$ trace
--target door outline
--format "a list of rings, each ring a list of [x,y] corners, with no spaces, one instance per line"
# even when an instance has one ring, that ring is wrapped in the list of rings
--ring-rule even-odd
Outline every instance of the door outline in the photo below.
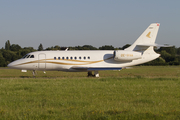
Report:
[[[46,54],[42,53],[41,52],[38,56],[38,68],[41,69],[46,69]]]

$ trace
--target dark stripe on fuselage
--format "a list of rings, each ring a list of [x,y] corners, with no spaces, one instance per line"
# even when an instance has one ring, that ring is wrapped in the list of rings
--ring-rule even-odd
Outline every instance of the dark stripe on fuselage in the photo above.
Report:
[[[86,70],[91,71],[95,71],[98,70],[96,71],[101,70],[121,70],[123,68],[89,68]]]

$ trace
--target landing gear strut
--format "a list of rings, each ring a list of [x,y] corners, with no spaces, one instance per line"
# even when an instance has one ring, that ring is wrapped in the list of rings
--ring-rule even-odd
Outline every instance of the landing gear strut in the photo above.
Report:
[[[88,77],[90,77],[94,76],[92,73],[92,71],[88,71]]]
[[[36,72],[35,70],[32,71],[33,77],[35,77],[37,73]]]

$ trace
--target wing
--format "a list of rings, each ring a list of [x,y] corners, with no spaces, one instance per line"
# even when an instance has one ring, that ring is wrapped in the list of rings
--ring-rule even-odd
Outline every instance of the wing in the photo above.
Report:
[[[120,70],[123,68],[121,67],[80,67],[74,66],[70,68],[78,71],[96,71],[109,70]]]

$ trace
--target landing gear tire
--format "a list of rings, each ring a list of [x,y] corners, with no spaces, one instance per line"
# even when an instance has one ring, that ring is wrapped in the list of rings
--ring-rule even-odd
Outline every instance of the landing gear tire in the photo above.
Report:
[[[95,77],[99,77],[99,75],[98,71],[94,71],[94,75]]]

